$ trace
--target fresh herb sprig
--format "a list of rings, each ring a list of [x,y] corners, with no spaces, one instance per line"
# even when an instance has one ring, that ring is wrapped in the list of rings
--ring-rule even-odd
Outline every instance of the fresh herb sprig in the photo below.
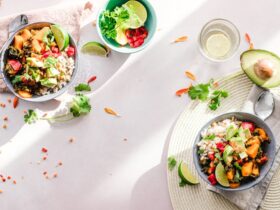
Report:
[[[215,90],[214,81],[212,78],[208,83],[201,83],[190,87],[189,91],[188,92],[189,97],[193,100],[199,100],[203,102],[208,100],[209,102],[208,106],[211,110],[215,110],[220,106],[222,97],[223,98],[227,98],[228,96],[228,92],[225,90]]]
[[[77,94],[72,100],[70,104],[69,111],[64,114],[60,115],[56,115],[49,117],[43,117],[39,118],[35,110],[28,110],[28,111],[24,116],[24,121],[29,124],[34,123],[38,120],[47,120],[50,122],[66,122],[78,117],[88,114],[91,110],[91,106],[90,101],[88,97],[82,94]]]
[[[76,93],[77,92],[86,91],[91,91],[91,87],[87,84],[83,83],[78,84],[75,88]]]
[[[168,169],[171,171],[174,169],[177,163],[176,159],[174,158],[176,157],[171,156],[169,157],[168,158]]]

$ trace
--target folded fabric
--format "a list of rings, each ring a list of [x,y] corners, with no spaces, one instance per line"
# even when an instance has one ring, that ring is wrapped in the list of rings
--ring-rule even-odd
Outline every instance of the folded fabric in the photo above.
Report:
[[[27,15],[29,23],[36,22],[45,21],[59,24],[72,35],[74,39],[78,41],[79,37],[80,26],[82,21],[91,14],[91,7],[88,2],[85,6],[84,3],[77,3],[73,4],[63,4],[56,6],[36,10],[23,13]],[[11,21],[20,14],[13,14],[15,15],[0,18],[0,47],[2,47],[5,42],[8,38],[8,26]],[[7,89],[1,75],[0,76],[0,92],[4,92],[8,90]]]
[[[270,181],[277,170],[279,166],[280,162],[280,155],[279,151],[280,139],[280,123],[279,119],[280,113],[280,95],[274,95],[275,101],[275,109],[272,115],[265,121],[272,130],[275,137],[276,143],[276,155],[275,160],[271,169],[266,177],[257,185],[247,190],[236,192],[228,192],[221,190],[217,189],[214,187],[209,185],[207,188],[210,190],[215,192],[221,195],[237,206],[241,209],[246,210],[256,210],[261,204],[264,198],[269,186]],[[249,94],[248,98],[243,107],[242,111],[250,113],[254,113],[253,108],[255,102],[258,98],[260,94],[263,90],[260,88],[254,85],[251,90]],[[278,209],[280,208],[278,205]]]

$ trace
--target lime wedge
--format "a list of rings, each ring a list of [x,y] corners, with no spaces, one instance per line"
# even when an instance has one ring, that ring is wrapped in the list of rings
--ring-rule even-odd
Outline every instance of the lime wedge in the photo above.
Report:
[[[128,40],[125,34],[125,31],[123,29],[119,27],[119,28],[116,29],[117,34],[116,39],[115,39],[117,43],[123,46],[127,44],[128,42]]]
[[[229,182],[227,178],[225,169],[221,162],[217,165],[215,172],[215,175],[217,180],[219,184],[225,187],[229,187],[229,185],[230,187]]]
[[[131,0],[127,2],[122,6],[125,8],[129,11],[129,15],[130,15],[129,19],[125,22],[126,28],[130,28],[135,29],[140,27],[143,26],[147,18],[147,11],[144,5],[142,4],[138,1],[134,0]]]
[[[178,168],[178,172],[179,176],[182,180],[183,181],[188,184],[195,185],[193,184],[198,184],[199,182],[197,178],[193,175],[191,173],[187,166],[188,165],[184,162],[181,162]]]
[[[83,45],[81,50],[82,50],[83,53],[91,54],[100,56],[105,57],[108,55],[109,51],[106,47],[107,46],[105,46],[100,43],[94,41],[90,41],[92,42],[89,42]]]
[[[60,50],[64,50],[69,44],[69,36],[67,32],[62,28],[58,25],[51,25],[51,31],[53,32],[55,40],[56,41],[58,46]]]

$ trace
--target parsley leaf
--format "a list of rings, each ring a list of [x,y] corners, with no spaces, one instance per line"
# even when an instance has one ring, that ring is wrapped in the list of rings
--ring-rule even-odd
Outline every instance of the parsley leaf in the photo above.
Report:
[[[80,115],[84,115],[90,112],[91,108],[90,102],[88,97],[84,95],[80,94],[79,94],[74,97],[70,108],[70,112],[72,113],[74,117],[79,117]]]
[[[24,122],[30,124],[31,124],[37,121],[38,119],[37,113],[33,110],[29,109],[28,111],[24,116]]]
[[[81,83],[75,87],[75,91],[77,92],[82,91],[91,91],[91,87],[87,84],[83,83]]]
[[[177,163],[176,159],[172,156],[170,157],[168,157],[168,167],[170,171],[172,171],[176,165]]]

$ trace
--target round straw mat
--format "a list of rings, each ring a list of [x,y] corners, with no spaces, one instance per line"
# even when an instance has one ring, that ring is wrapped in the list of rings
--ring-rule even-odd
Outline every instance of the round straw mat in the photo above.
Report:
[[[242,106],[246,99],[253,84],[242,71],[238,71],[238,72],[218,80],[219,86],[222,89],[228,90],[230,96],[222,101],[222,105],[215,111],[210,111],[206,103],[200,103],[196,101],[191,101],[179,118],[174,128],[170,141],[168,153],[168,157],[173,156],[176,158],[177,162],[183,160],[188,163],[188,165],[193,174],[198,177],[198,175],[193,164],[192,151],[193,143],[198,132],[203,125],[212,118],[223,113],[234,111],[240,111]],[[234,210],[238,209],[235,205],[231,203],[218,194],[211,192],[206,189],[207,185],[201,178],[199,185],[180,187],[179,184],[180,180],[176,168],[171,171],[167,169],[167,175],[169,191],[174,210]],[[261,209],[273,210],[280,209],[280,170],[278,170],[270,184],[264,200],[261,205]],[[279,89],[275,89],[278,93],[279,95]]]

